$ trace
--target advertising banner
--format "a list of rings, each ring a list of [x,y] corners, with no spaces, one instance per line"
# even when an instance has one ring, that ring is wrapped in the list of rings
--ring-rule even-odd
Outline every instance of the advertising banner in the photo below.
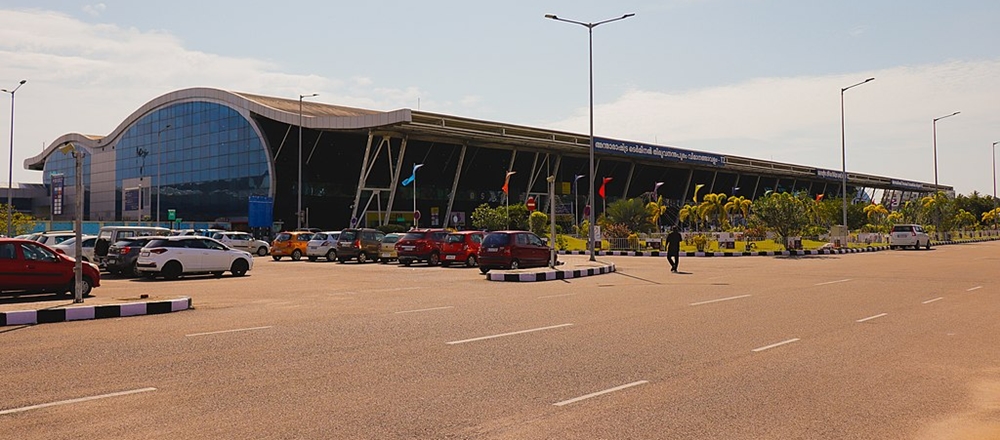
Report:
[[[719,167],[724,167],[726,163],[725,156],[661,146],[615,140],[595,137],[595,152],[640,158],[656,159]]]

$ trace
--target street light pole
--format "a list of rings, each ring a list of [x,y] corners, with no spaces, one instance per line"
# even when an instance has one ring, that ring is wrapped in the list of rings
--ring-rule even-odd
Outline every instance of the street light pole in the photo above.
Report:
[[[997,203],[996,164],[996,159],[995,155],[996,151],[996,146],[1000,141],[992,142],[992,159],[993,181],[993,198],[994,209],[995,211],[998,205]],[[995,228],[996,230],[997,219],[995,214],[994,219]]]
[[[843,224],[846,233],[848,227],[847,208],[847,181],[846,158],[845,120],[844,101],[844,93],[848,90],[874,80],[875,78],[874,77],[866,79],[866,80],[841,89],[841,93],[842,145],[842,193],[843,197],[842,204]],[[846,246],[846,236],[843,245]]]
[[[936,136],[936,121],[947,118],[953,116],[957,115],[961,112],[957,111],[951,114],[933,119],[932,125],[933,137],[933,148],[934,170],[934,183],[936,187],[938,184],[938,168],[937,159]]]
[[[157,208],[156,219],[157,226],[160,226],[161,199],[160,197],[161,187],[160,183],[161,179],[161,165],[162,147],[161,136],[162,132],[172,127],[168,124],[157,132],[157,138],[158,149],[157,160],[157,174],[156,193],[157,191],[156,204]]]
[[[579,219],[577,206],[578,204],[578,180],[581,178],[586,176],[584,175],[576,175],[574,178],[573,188],[574,196],[574,203],[573,207],[574,211],[574,222],[576,229],[576,233],[579,234]]]
[[[12,203],[12,196],[13,186],[12,179],[13,159],[14,125],[14,94],[20,87],[26,83],[26,80],[21,80],[13,90],[0,89],[0,91],[11,94],[11,112],[10,135],[10,158],[8,178],[7,207],[7,218],[6,233],[8,237],[13,236]]]
[[[593,28],[602,24],[626,19],[635,15],[634,13],[629,13],[615,18],[593,23],[587,23],[558,17],[553,14],[546,14],[545,18],[584,26],[588,29],[589,47],[589,89],[590,94],[589,117],[589,137],[590,141],[589,150],[589,175],[590,187],[588,199],[588,203],[591,208],[588,217],[588,239],[589,261],[596,261],[594,245],[594,204],[593,189],[595,185],[594,152],[595,148],[594,133],[594,98],[593,75]]]
[[[306,98],[318,96],[317,92],[312,94],[305,95],[299,94],[299,113],[298,146],[298,173],[297,196],[297,210],[296,214],[297,218],[297,229],[301,229],[303,220],[302,199],[302,134],[303,112],[303,99]]]

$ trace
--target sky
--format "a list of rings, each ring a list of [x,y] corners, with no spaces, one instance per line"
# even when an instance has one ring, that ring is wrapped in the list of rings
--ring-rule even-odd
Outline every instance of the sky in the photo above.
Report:
[[[874,76],[875,80],[844,92],[844,148],[848,170],[912,181],[934,183],[934,118],[962,113],[936,122],[938,181],[963,193],[993,194],[993,143],[1000,139],[1000,2],[993,0],[912,1],[720,0],[601,1],[592,0],[481,2],[463,0],[395,1],[136,1],[0,0],[0,88],[9,90],[28,80],[14,95],[13,181],[41,182],[41,172],[24,170],[23,162],[65,133],[106,135],[141,105],[168,92],[191,87],[208,87],[295,99],[301,94],[318,93],[317,102],[379,110],[410,109],[587,134],[589,114],[588,36],[586,27],[543,18],[546,13],[582,22],[596,22],[630,13],[636,16],[593,28],[594,122],[597,136],[837,170],[842,168],[841,89]],[[0,94],[0,162],[5,173],[9,165],[11,94]]]

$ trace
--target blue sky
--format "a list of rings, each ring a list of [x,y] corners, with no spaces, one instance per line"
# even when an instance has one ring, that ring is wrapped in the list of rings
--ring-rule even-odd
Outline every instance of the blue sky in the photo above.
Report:
[[[203,86],[293,98],[299,94],[320,93],[317,101],[382,110],[405,108],[586,133],[588,116],[587,33],[584,27],[544,19],[546,12],[581,21],[597,21],[635,12],[637,16],[594,29],[596,135],[840,170],[840,89],[873,76],[876,80],[845,93],[848,170],[933,183],[932,119],[960,110],[962,114],[937,123],[939,180],[962,193],[992,193],[991,143],[1000,139],[1000,1],[771,1],[743,0],[470,2],[466,1],[382,1],[378,2],[292,1],[281,3],[257,1],[88,2],[36,1],[0,1],[0,88],[12,88],[21,78],[29,81],[16,93],[14,181],[40,182],[40,173],[23,170],[23,160],[39,153],[48,142],[65,133],[107,134],[131,112],[155,97],[180,88]],[[0,95],[0,145],[9,144],[10,95]]]

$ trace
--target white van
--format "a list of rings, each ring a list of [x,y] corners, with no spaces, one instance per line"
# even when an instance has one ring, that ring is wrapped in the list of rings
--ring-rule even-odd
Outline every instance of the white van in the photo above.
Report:
[[[911,224],[898,224],[893,226],[889,239],[890,249],[903,248],[912,246],[915,250],[924,245],[927,249],[931,249],[930,238],[921,225]]]
[[[94,257],[101,270],[105,269],[106,263],[106,259],[109,247],[120,240],[127,238],[145,236],[166,236],[170,234],[170,229],[161,227],[135,226],[105,226],[100,229],[94,249]]]

